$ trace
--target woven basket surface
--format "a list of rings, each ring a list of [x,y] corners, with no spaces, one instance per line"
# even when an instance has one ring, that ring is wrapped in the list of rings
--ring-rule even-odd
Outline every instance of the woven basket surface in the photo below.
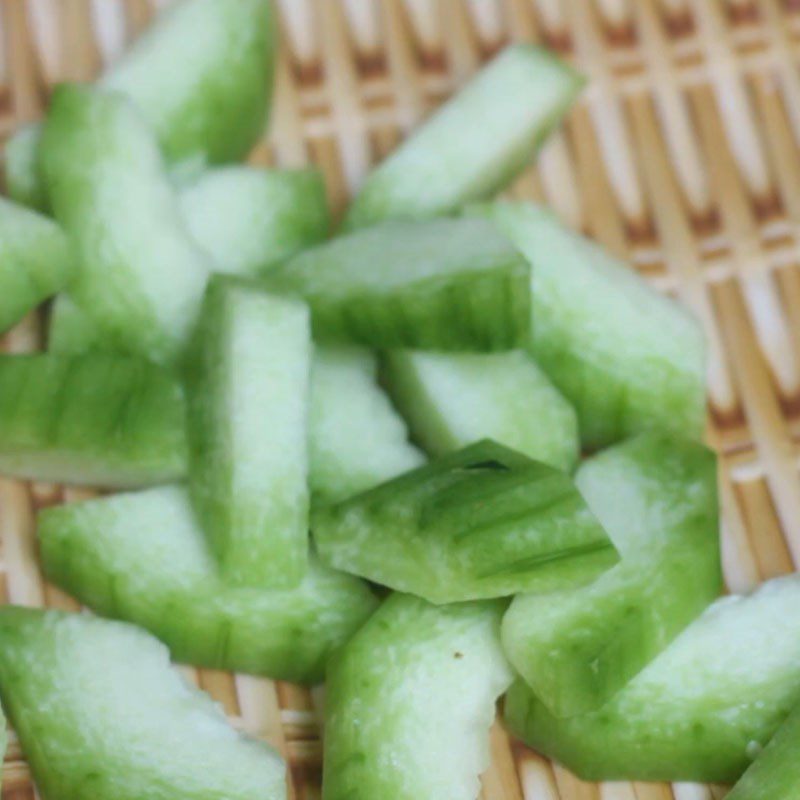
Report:
[[[720,453],[724,561],[728,588],[743,591],[765,578],[790,571],[800,556],[800,488],[797,439],[800,434],[800,148],[800,2],[796,0],[281,0],[282,43],[271,131],[252,156],[259,163],[293,166],[316,162],[326,174],[332,205],[339,211],[369,168],[501,46],[512,40],[538,40],[569,56],[591,79],[568,122],[509,193],[550,203],[562,217],[626,258],[654,285],[685,303],[702,321],[710,343],[708,440]],[[158,2],[135,0],[0,0],[0,135],[5,139],[21,122],[39,117],[52,84],[65,79],[89,79],[113,59],[150,19]],[[267,739],[284,753],[292,765],[292,798],[319,798],[318,695],[290,685],[205,670],[185,672],[222,703],[236,724]],[[690,785],[586,784],[516,744],[496,725],[492,735],[493,765],[484,777],[483,800],[709,800],[723,797],[723,789]],[[80,495],[56,486],[0,480],[0,589],[10,602],[75,609],[75,603],[41,579],[32,530],[35,508]],[[33,797],[30,775],[13,734],[3,773],[3,798]],[[42,319],[33,314],[1,341],[5,351],[28,351],[42,345]]]

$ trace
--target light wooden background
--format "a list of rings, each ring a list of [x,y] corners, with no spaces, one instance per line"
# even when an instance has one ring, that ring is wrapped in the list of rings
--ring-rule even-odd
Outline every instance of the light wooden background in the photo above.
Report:
[[[729,588],[743,591],[764,578],[790,571],[800,554],[800,482],[798,478],[798,437],[800,433],[800,273],[797,250],[800,219],[800,2],[796,0],[281,0],[283,43],[271,134],[253,155],[256,162],[295,166],[314,161],[325,171],[334,208],[340,209],[367,169],[506,41],[541,40],[574,60],[592,80],[569,122],[512,190],[512,195],[550,202],[565,219],[626,257],[655,285],[686,303],[702,321],[711,344],[708,439],[720,451],[724,558]],[[111,61],[151,16],[154,3],[141,0],[0,0],[0,136],[4,138],[21,122],[39,117],[50,87],[59,80],[89,78]],[[222,702],[237,724],[264,736],[291,759],[294,798],[319,797],[318,697],[288,685],[206,671],[188,673]],[[498,727],[493,733],[494,765],[484,779],[484,800],[709,800],[723,796],[721,788],[616,784],[589,786],[509,741]],[[0,484],[0,588],[12,602],[72,607],[71,601],[40,580],[33,541],[33,510],[63,497],[61,489],[2,480]],[[4,798],[31,797],[30,778],[14,738],[4,766]],[[37,348],[41,341],[40,320],[32,316],[4,339],[5,350]]]

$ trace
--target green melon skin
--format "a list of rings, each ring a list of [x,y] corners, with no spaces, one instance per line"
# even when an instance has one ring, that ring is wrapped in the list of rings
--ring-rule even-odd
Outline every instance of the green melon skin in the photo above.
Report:
[[[730,793],[726,796],[727,800],[794,800],[800,796],[800,762],[797,757],[800,746],[800,712],[796,709],[784,723]]]
[[[525,203],[497,203],[471,210],[489,216],[530,260],[532,280],[532,323],[529,347],[537,362],[577,411],[583,447],[593,451],[646,430],[654,429],[700,440],[705,422],[705,340],[699,323],[681,306],[648,286],[634,271],[594,243],[562,225],[548,209]]]
[[[170,486],[45,509],[39,514],[38,535],[43,568],[47,578],[99,614],[135,623],[165,642],[176,661],[200,666],[262,675],[273,679],[312,684],[321,681],[330,655],[342,646],[376,608],[378,602],[364,582],[324,567],[313,557],[306,576],[298,587],[288,590],[231,587],[222,581],[184,489]]]
[[[13,202],[0,197],[0,333],[7,331],[30,311],[63,288],[72,277],[75,264],[69,241],[59,227],[50,220]]]
[[[316,347],[312,361],[309,420],[309,484],[315,503],[336,502],[371,488],[402,473],[420,466],[425,460],[421,452],[409,442],[405,424],[377,383],[377,360],[369,351],[353,348]]]
[[[437,111],[369,175],[348,213],[345,224],[352,228],[368,225],[390,218],[424,219],[446,214],[465,204],[490,197],[512,180],[529,162],[553,129],[559,124],[584,84],[584,78],[546,49],[529,44],[517,44],[508,47]]]
[[[310,304],[315,341],[325,344],[355,343],[374,348],[411,348],[465,351],[506,350],[527,339],[530,324],[529,269],[527,262],[489,221],[478,219],[442,219],[425,222],[388,222],[345,235],[306,251],[270,273],[266,280],[273,290],[301,296]]]
[[[418,800],[425,798],[472,800],[479,795],[479,775],[489,764],[489,728],[495,716],[495,702],[512,678],[499,644],[499,624],[502,605],[495,602],[434,606],[412,596],[392,594],[330,665],[326,694],[322,800]]]
[[[486,354],[429,352],[398,349],[387,354],[384,363],[384,376],[392,398],[409,424],[414,439],[432,456],[442,455],[484,438],[490,438],[537,460],[566,471],[574,469],[579,453],[578,427],[575,412],[526,352],[520,351]]]
[[[171,481],[185,474],[187,459],[184,424],[184,395],[175,377],[150,363],[135,359],[99,354],[72,357],[43,355],[0,355],[0,472],[19,478],[114,488],[135,487]]]
[[[377,383],[377,360],[369,351],[357,348],[337,347],[316,347],[312,356],[308,428],[309,486],[314,503],[326,503],[338,501],[368,489],[424,463],[424,455],[409,442],[405,424]],[[91,321],[65,293],[55,300],[50,324],[49,350],[58,353],[78,353],[103,349],[104,342]]]
[[[78,305],[93,318],[113,347],[161,362],[174,362],[184,347],[200,305],[212,264],[191,238],[180,213],[178,203],[151,131],[130,102],[121,95],[77,85],[60,85],[54,95],[41,146],[41,166],[56,218],[71,238],[81,267],[69,292]]]
[[[264,130],[272,94],[276,25],[269,0],[184,0],[165,10],[124,56],[99,82],[100,87],[124,93],[137,107],[148,125],[152,127],[166,159],[172,164],[213,164],[237,161],[245,157]],[[47,191],[39,176],[38,154],[41,125],[31,125],[20,130],[10,141],[5,151],[7,180],[10,196],[16,201],[44,211],[48,206]]]
[[[420,596],[435,604],[514,595],[522,591],[549,591],[586,584],[618,562],[618,555],[605,531],[591,513],[568,475],[487,440],[436,460],[356,496],[312,511],[311,528],[321,559],[334,568],[355,574],[396,590]]]
[[[286,799],[285,765],[280,756],[269,747],[234,730],[208,696],[189,685],[169,663],[166,648],[142,630],[126,624],[98,619],[88,615],[6,606],[0,609],[0,696],[21,742],[42,800],[82,800],[89,797],[110,800],[253,800],[282,800]]]
[[[800,576],[794,575],[768,581],[750,596],[729,596],[716,602],[605,706],[594,712],[567,718],[555,718],[520,679],[515,682],[505,700],[505,717],[510,730],[544,755],[555,759],[585,780],[683,781],[733,784],[774,734],[800,698]]]
[[[576,476],[577,487],[621,554],[621,562],[588,586],[546,595],[521,595],[515,598],[503,620],[503,645],[512,664],[553,714],[564,717],[597,709],[614,696],[718,596],[722,588],[715,455],[698,443],[649,432],[606,450],[583,463]]]
[[[317,169],[283,170],[264,169],[247,166],[228,166],[207,171],[194,181],[181,188],[179,196],[181,210],[192,236],[214,261],[215,271],[252,277],[268,272],[272,267],[301,251],[324,240],[330,228],[330,218],[322,175]]]
[[[184,369],[187,398],[187,429],[189,445],[189,487],[192,501],[226,580],[235,585],[268,588],[290,588],[298,585],[306,571],[308,556],[308,416],[311,346],[308,310],[303,303],[265,293],[258,286],[238,278],[215,276],[210,283]]]

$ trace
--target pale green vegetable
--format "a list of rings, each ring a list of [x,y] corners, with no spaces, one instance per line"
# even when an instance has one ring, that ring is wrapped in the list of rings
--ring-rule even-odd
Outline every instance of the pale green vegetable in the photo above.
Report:
[[[110,800],[254,800],[286,800],[285,763],[271,748],[234,730],[210,697],[190,686],[169,663],[167,649],[148,634],[133,626],[80,614],[7,606],[0,610],[0,695],[24,750],[43,800],[76,800],[89,797]]]
[[[174,361],[182,351],[200,305],[212,264],[191,238],[181,216],[176,198],[151,131],[130,102],[120,95],[76,85],[63,85],[56,90],[41,146],[41,165],[56,218],[71,238],[79,263],[78,275],[70,287],[71,298],[97,323],[110,347],[146,356],[160,362]]]
[[[536,360],[577,411],[583,445],[592,450],[637,433],[654,429],[700,439],[705,421],[705,341],[700,325],[685,308],[649,287],[634,271],[594,243],[562,225],[549,210],[529,204],[499,203],[481,208],[530,260],[532,280],[532,322],[529,346]]]
[[[175,377],[156,366],[137,359],[96,353],[73,357],[46,354],[0,356],[0,472],[20,478],[107,487],[134,487],[171,481],[185,475],[187,459],[184,423],[185,408],[182,389]]]
[[[424,798],[474,800],[479,794],[479,775],[489,763],[489,728],[495,716],[495,702],[512,678],[499,644],[498,629],[502,606],[496,602],[433,606],[412,596],[396,594],[390,597],[348,644],[329,670],[326,696],[323,771],[323,800],[346,800],[380,798],[384,800],[420,800]]]
[[[211,280],[185,365],[190,461],[189,490],[199,517],[226,580],[233,584],[273,588],[289,588],[299,584],[307,568],[309,497],[307,483],[308,400],[311,347],[308,310],[301,302],[269,295],[256,285],[239,279],[219,276]]]
[[[353,227],[368,225],[391,218],[429,218],[450,213],[466,203],[487,198],[501,189],[528,164],[542,143],[560,122],[584,84],[584,78],[546,49],[529,44],[516,44],[508,47],[486,66],[464,87],[438,110],[368,176],[347,215],[346,225]]]
[[[433,455],[440,455],[488,437],[547,464],[566,470],[574,468],[579,452],[578,428],[575,412],[529,356],[521,351],[486,354],[461,354],[403,350],[389,352],[385,362],[385,376],[391,395],[409,424],[414,439]]]

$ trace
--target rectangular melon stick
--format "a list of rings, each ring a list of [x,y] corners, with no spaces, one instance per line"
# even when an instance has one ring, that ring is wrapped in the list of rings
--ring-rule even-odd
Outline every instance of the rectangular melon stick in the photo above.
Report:
[[[479,795],[479,775],[489,764],[489,728],[495,716],[495,702],[512,678],[499,644],[499,623],[502,606],[498,601],[435,606],[408,595],[392,594],[330,664],[326,694],[322,800],[382,799],[387,800],[418,800],[425,798],[472,800]]]
[[[28,209],[0,197],[0,333],[5,332],[20,320],[26,313],[63,288],[72,277],[75,264],[69,241],[60,228],[50,220]]]
[[[311,308],[315,340],[325,343],[354,343],[376,348],[410,347],[445,350],[507,350],[527,340],[530,325],[529,268],[526,260],[488,220],[478,219],[441,219],[424,222],[388,222],[348,234],[307,250],[269,273],[265,281],[273,290],[302,296]]]
[[[196,166],[235,161],[245,156],[257,140],[265,124],[272,90],[275,26],[269,0],[183,0],[161,13],[155,22],[99,82],[102,87],[119,91],[131,99],[155,133],[164,155],[170,163],[193,162]],[[40,124],[23,127],[7,144],[5,152],[7,186],[11,197],[18,202],[41,209],[47,208],[48,198],[39,173]]]
[[[200,304],[212,263],[193,241],[182,219],[175,193],[165,173],[161,157],[151,131],[130,102],[121,95],[76,85],[62,85],[55,91],[41,146],[41,167],[56,218],[71,238],[81,267],[69,289],[72,297],[96,322],[111,346],[161,362],[173,362],[183,349]]]
[[[257,674],[300,683],[320,682],[330,654],[342,646],[374,610],[378,602],[363,581],[323,567],[314,557],[300,586],[289,590],[234,587],[223,583],[183,488],[161,487],[140,492],[49,508],[39,514],[38,535],[43,568],[49,579],[95,612],[141,625],[167,644],[175,660],[199,666]]]
[[[233,729],[215,702],[191,685],[170,665],[166,648],[147,633],[131,625],[98,619],[89,615],[7,606],[0,609],[0,697],[21,742],[42,800],[74,800],[78,798],[112,798],[116,800],[220,800],[286,800],[286,765],[273,749]]]
[[[308,454],[309,462],[309,486],[314,502],[334,502],[365,490],[423,463],[425,458],[409,441],[404,420],[399,416],[378,384],[376,358],[368,351],[356,348],[316,347],[312,358],[310,393]],[[68,295],[62,294],[54,302],[50,325],[49,350],[58,353],[79,353],[102,348],[103,342],[92,322],[71,300]]]
[[[314,508],[310,525],[321,559],[331,566],[400,591],[411,593],[437,604],[512,595],[522,591],[546,591],[577,586],[592,580],[619,561],[617,552],[567,474],[485,439],[391,480],[375,488],[333,505]]]
[[[489,216],[531,262],[533,322],[529,346],[538,363],[577,411],[584,447],[595,450],[647,429],[660,429],[693,438],[701,437],[705,419],[705,340],[699,324],[683,307],[649,287],[635,272],[594,243],[563,226],[549,210],[531,204],[497,203],[471,210]]]
[[[569,471],[575,466],[579,453],[578,427],[575,412],[527,353],[520,351],[489,354],[461,354],[398,350],[386,354],[383,372],[390,394],[409,425],[413,437],[430,455],[441,455],[487,437],[552,466]]]
[[[715,455],[698,443],[649,432],[611,448],[583,463],[575,478],[579,490],[621,554],[621,562],[588,586],[544,595],[518,595],[503,620],[503,643],[510,662],[552,712],[561,717],[598,709],[640,671],[719,595],[722,588],[719,543]]]
[[[800,710],[795,709],[728,795],[725,800],[796,800],[800,795],[800,760],[798,756],[800,749]]]
[[[306,571],[308,556],[307,422],[311,350],[310,329],[307,306],[292,299],[272,296],[244,279],[217,275],[210,282],[184,366],[187,400],[187,431],[189,446],[189,489],[194,504],[225,579],[232,584],[274,588],[288,588],[298,585]]]
[[[438,110],[366,178],[364,185],[349,210],[345,224],[352,228],[372,224],[390,218],[429,218],[446,214],[469,202],[488,198],[509,183],[530,161],[540,145],[560,122],[584,84],[584,78],[548,50],[529,44],[517,44],[508,47],[483,69],[463,88]]]
[[[264,169],[246,166],[230,166],[206,171],[197,179],[179,189],[180,208],[192,236],[214,261],[215,271],[255,277],[300,251],[325,239],[330,229],[330,218],[322,174],[316,169],[284,170]]]
[[[732,783],[740,777],[800,699],[800,576],[793,575],[768,581],[749,596],[729,596],[716,602],[605,706],[596,711],[567,718],[555,718],[520,678],[512,687],[505,702],[506,721],[514,733],[545,756],[554,758],[585,780],[621,780]]]
[[[133,487],[170,481],[185,475],[187,461],[182,390],[170,373],[142,360],[99,354],[71,357],[46,354],[0,356],[0,472],[28,479],[108,487]]]

